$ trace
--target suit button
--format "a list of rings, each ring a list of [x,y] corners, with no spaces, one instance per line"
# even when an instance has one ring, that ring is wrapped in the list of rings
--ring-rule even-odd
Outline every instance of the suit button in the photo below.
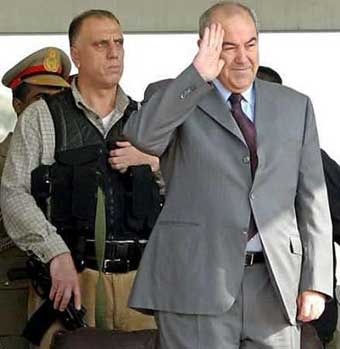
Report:
[[[181,93],[180,98],[181,99],[185,99],[194,89],[190,87],[186,89]]]
[[[244,164],[248,164],[250,161],[250,156],[244,156],[242,159],[242,160]]]
[[[250,195],[250,197],[252,200],[255,199],[255,194],[252,192]]]

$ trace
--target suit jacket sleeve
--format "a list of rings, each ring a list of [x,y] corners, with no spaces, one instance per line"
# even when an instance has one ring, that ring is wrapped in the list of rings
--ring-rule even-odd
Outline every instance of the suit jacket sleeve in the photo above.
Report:
[[[206,93],[213,88],[203,80],[192,64],[187,69],[180,74],[177,78],[167,83],[153,84],[146,89],[157,91],[151,97],[147,96],[141,109],[131,116],[125,125],[124,132],[127,138],[132,144],[146,153],[158,156],[162,155],[173,138],[177,128],[185,121],[188,116],[188,112],[192,110]]]
[[[331,158],[328,155],[324,150],[321,150],[321,153],[324,171],[327,189],[330,210],[333,228],[333,238],[338,244],[340,241],[340,166]]]
[[[299,170],[299,178],[296,199],[296,212],[298,221],[298,225],[302,240],[304,249],[304,256],[300,287],[300,292],[308,290],[313,290],[323,293],[332,297],[333,291],[333,277],[331,221],[322,165],[315,120],[312,104],[308,98],[306,109],[305,126]]]

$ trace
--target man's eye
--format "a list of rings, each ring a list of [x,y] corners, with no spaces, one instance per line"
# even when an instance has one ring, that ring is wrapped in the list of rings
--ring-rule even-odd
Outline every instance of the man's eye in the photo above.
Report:
[[[118,39],[120,40],[115,40],[115,43],[118,45],[123,46],[123,39]]]
[[[257,40],[253,40],[249,42],[248,42],[246,46],[248,48],[252,48],[257,46]]]
[[[108,45],[109,44],[105,41],[100,41],[102,42],[99,42],[95,45],[99,48],[106,48]]]
[[[234,49],[236,47],[232,46],[226,46],[228,45],[222,47],[223,52],[224,51],[230,51]]]

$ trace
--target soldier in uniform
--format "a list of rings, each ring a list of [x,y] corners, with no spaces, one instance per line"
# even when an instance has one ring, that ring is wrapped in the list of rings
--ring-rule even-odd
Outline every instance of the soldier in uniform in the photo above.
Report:
[[[49,297],[53,302],[56,309],[65,310],[71,298],[77,310],[82,303],[87,310],[86,319],[88,325],[126,331],[155,328],[153,317],[140,314],[127,307],[127,300],[137,267],[153,224],[160,209],[159,192],[155,174],[159,168],[158,158],[143,153],[122,138],[123,125],[139,105],[126,95],[119,84],[123,69],[124,50],[122,33],[119,21],[111,12],[100,10],[91,10],[81,14],[72,21],[69,32],[72,59],[78,70],[78,75],[72,80],[71,89],[37,102],[25,110],[14,132],[12,144],[6,164],[1,189],[1,202],[4,218],[8,232],[20,247],[49,265],[52,287]],[[38,173],[45,171],[41,179],[48,178],[48,209],[44,211],[43,204],[39,206],[35,200],[33,184],[37,182],[38,194],[42,194]],[[49,329],[40,343],[40,348],[48,348],[51,335],[57,326]]]
[[[60,91],[61,89],[69,87],[67,80],[70,70],[71,64],[69,59],[63,51],[57,48],[51,47],[46,47],[28,56],[11,68],[3,77],[2,82],[5,86],[11,89],[13,94],[12,102],[14,110],[18,116],[29,105],[46,94],[50,95]],[[22,280],[10,281],[7,276],[7,272],[17,268],[21,269],[25,266],[26,254],[18,249],[6,233],[2,219],[1,210],[0,213],[0,318],[0,349],[23,349],[28,347],[28,343],[20,336],[27,319],[27,280]],[[1,177],[12,134],[10,133],[3,142],[0,143],[0,179]],[[51,66],[49,62],[52,56],[58,65]]]

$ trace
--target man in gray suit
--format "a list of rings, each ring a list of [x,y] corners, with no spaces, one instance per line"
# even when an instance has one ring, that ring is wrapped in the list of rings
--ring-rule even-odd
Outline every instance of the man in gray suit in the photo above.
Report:
[[[167,188],[165,204],[147,246],[130,299],[132,308],[155,312],[160,331],[160,348],[202,348],[206,349],[235,348],[299,348],[299,321],[306,322],[318,318],[323,311],[326,298],[332,296],[332,243],[330,218],[313,109],[309,98],[289,88],[255,79],[258,63],[258,33],[254,15],[250,9],[238,3],[223,2],[213,6],[201,16],[199,50],[191,65],[173,81],[151,86],[159,90],[150,97],[147,96],[143,106],[126,124],[125,133],[134,145],[161,158],[161,167]]]

